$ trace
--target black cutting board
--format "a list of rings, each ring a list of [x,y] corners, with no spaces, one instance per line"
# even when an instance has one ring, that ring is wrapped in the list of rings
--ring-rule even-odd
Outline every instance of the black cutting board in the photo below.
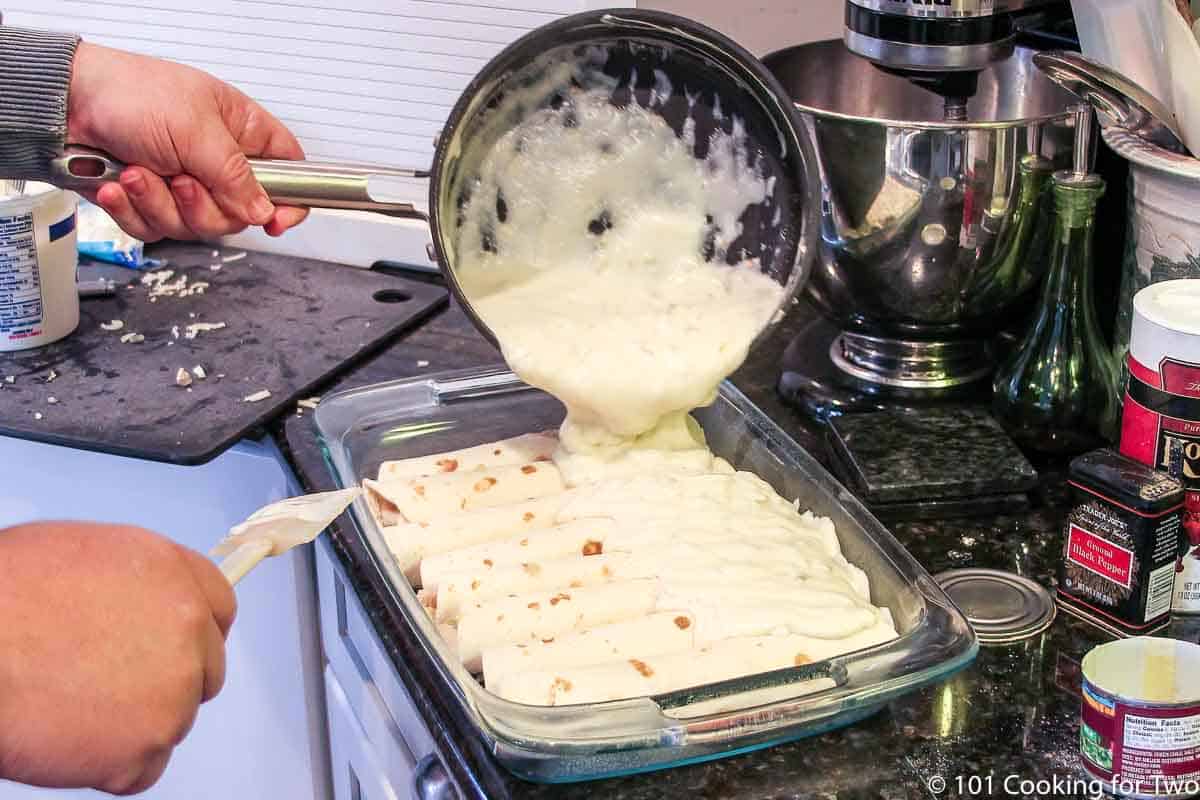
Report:
[[[170,243],[152,251],[189,284],[208,282],[205,291],[185,297],[159,297],[152,303],[138,273],[126,272],[134,282],[117,290],[116,296],[82,300],[80,328],[65,340],[35,350],[0,354],[0,375],[16,377],[12,384],[0,378],[0,434],[151,460],[187,464],[204,463],[281,413],[295,413],[297,400],[309,397],[325,382],[441,307],[447,300],[445,288],[392,275],[313,260],[257,253],[224,264],[211,247]],[[176,385],[176,371],[201,365],[207,379],[193,378],[190,390]],[[186,339],[187,324],[224,322],[227,326]],[[100,325],[116,318],[125,323],[121,331],[104,331]],[[244,398],[265,388],[272,396],[259,402],[246,402]],[[121,343],[122,334],[143,334],[142,343]],[[235,255],[242,251],[224,249],[219,256]]]

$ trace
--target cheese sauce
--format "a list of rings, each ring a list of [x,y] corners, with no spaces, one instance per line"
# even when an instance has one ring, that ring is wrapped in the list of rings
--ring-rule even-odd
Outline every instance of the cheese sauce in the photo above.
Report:
[[[555,107],[534,112],[502,137],[487,157],[461,210],[457,277],[466,296],[498,339],[507,363],[523,380],[556,396],[568,409],[554,460],[572,497],[556,512],[555,524],[602,519],[613,529],[603,537],[604,553],[627,554],[620,563],[637,578],[656,580],[656,610],[694,609],[697,643],[767,635],[804,637],[809,659],[894,639],[895,629],[888,610],[872,606],[866,576],[844,558],[831,522],[798,511],[756,475],[737,471],[710,452],[690,411],[713,401],[720,383],[742,363],[753,340],[779,311],[786,291],[735,249],[745,209],[770,199],[774,185],[757,168],[738,120],[708,140],[704,160],[694,157],[693,124],[676,133],[659,115],[638,106],[615,107],[606,90],[576,90]],[[490,645],[481,636],[501,637],[493,624],[458,629],[459,645],[473,663]],[[572,702],[571,697],[545,697],[537,680],[532,690],[500,690],[502,695],[549,703]],[[537,601],[504,616],[545,614]],[[491,569],[494,559],[481,551],[473,559]],[[629,696],[609,686],[601,696]],[[486,603],[474,615],[492,620]]]
[[[729,248],[741,232],[740,216],[747,207],[767,199],[770,181],[749,164],[744,133],[736,125],[732,134],[715,133],[702,162],[658,115],[637,106],[615,108],[604,91],[579,91],[557,108],[537,112],[501,138],[482,167],[480,179],[463,211],[458,272],[464,292],[498,338],[508,363],[523,380],[560,398],[569,411],[561,436],[568,452],[602,454],[638,446],[666,449],[696,448],[698,431],[683,418],[687,411],[712,401],[718,384],[744,360],[750,344],[780,306],[784,291],[752,261],[732,267],[725,263]]]

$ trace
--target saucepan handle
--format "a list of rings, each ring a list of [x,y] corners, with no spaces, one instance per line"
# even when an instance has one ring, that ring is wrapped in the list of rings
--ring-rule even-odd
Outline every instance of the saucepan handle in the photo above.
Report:
[[[426,213],[400,197],[406,193],[406,181],[429,177],[429,171],[350,163],[249,159],[252,170],[269,197],[276,203],[317,208],[368,210],[396,216],[427,219]],[[51,183],[61,188],[79,191],[95,190],[105,183],[116,181],[126,165],[101,151],[70,145],[51,164]]]

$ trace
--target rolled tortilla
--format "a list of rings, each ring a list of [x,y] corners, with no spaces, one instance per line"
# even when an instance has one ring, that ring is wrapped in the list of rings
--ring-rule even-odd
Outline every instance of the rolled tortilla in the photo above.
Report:
[[[477,673],[481,667],[481,656],[484,649],[506,644],[531,643],[553,639],[562,634],[643,616],[654,610],[658,589],[655,581],[621,581],[596,586],[557,592],[542,592],[498,599],[468,611],[461,616],[457,628],[458,654],[467,669]]]
[[[364,479],[364,497],[371,513],[381,528],[385,528],[402,524],[404,520],[395,504],[378,493],[369,489],[368,481]]]
[[[424,588],[437,591],[445,578],[479,569],[542,563],[573,555],[596,555],[603,551],[603,542],[616,526],[611,520],[591,519],[576,521],[541,530],[511,535],[502,539],[426,557],[420,564],[420,581]]]
[[[444,473],[465,472],[516,464],[523,464],[550,460],[558,444],[557,432],[549,431],[538,433],[530,433],[492,443],[454,451],[407,459],[383,462],[379,468],[378,481],[385,482]]]
[[[766,635],[780,632],[832,641],[849,638],[878,625],[885,619],[879,610],[871,607],[835,608],[815,609],[802,604],[783,603],[761,598],[732,602],[704,600],[693,603],[689,608],[696,620],[696,639],[699,644],[731,638]],[[667,600],[661,600],[660,609],[671,603]]]
[[[577,553],[564,558],[488,567],[482,564],[475,568],[438,577],[436,607],[438,621],[453,622],[465,611],[485,604],[495,598],[543,591],[576,589],[617,580],[643,576],[629,574],[630,555],[601,553],[592,555]]]
[[[431,518],[423,522],[405,523],[382,529],[389,549],[413,585],[420,585],[419,565],[427,557],[512,536],[516,534],[546,529],[553,524],[556,511],[566,498],[566,494],[562,493],[501,506],[453,512]]]
[[[806,637],[791,634],[727,639],[697,648],[661,655],[638,656],[585,667],[567,667],[506,673],[488,687],[493,693],[512,701],[536,705],[573,705],[655,695],[754,674],[811,663],[854,649],[861,649],[871,639],[867,637],[832,646]]]
[[[720,570],[704,571],[694,570],[681,577],[670,577],[663,580],[662,602],[685,608],[697,605],[746,605],[757,603],[808,608],[812,611],[865,608],[870,606],[851,593],[849,585],[844,582],[835,582],[776,579],[762,582],[722,581]]]
[[[454,472],[415,478],[405,478],[383,482],[364,480],[364,488],[394,505],[407,522],[427,522],[453,512],[506,505],[562,492],[565,487],[557,467],[548,462],[501,466],[467,472]]]
[[[487,546],[430,557],[421,567],[423,587],[437,589],[438,620],[451,621],[466,607],[499,596],[560,588],[587,586],[611,580],[649,578],[683,581],[688,584],[741,585],[760,583],[775,586],[804,577],[797,574],[792,553],[784,548],[776,560],[767,564],[735,561],[719,545],[708,552],[699,547],[679,547],[666,542],[646,542],[630,551],[613,550],[615,522],[599,520],[578,520],[527,536],[514,537]],[[725,594],[736,596],[741,589],[728,589]],[[825,583],[809,587],[824,590],[830,588]]]
[[[690,511],[717,511],[727,515],[748,510],[763,510],[779,516],[782,524],[797,521],[798,516],[793,506],[781,498],[764,482],[749,473],[740,472],[735,474],[665,475],[645,475],[634,478],[609,480],[580,487],[572,500],[563,510],[564,519],[603,516],[616,518],[627,517],[638,519],[655,518],[678,519],[679,504],[684,503]],[[691,513],[696,520],[704,520],[704,513]]]
[[[503,677],[513,673],[584,666],[640,656],[657,655],[688,649],[694,646],[694,619],[684,611],[651,614],[642,618],[609,624],[557,637],[551,643],[537,642],[488,648],[482,653],[482,666],[485,683],[489,687],[500,682]]]
[[[831,575],[827,560],[811,558],[811,549],[791,538],[756,537],[744,542],[739,531],[713,532],[677,529],[658,536],[649,525],[640,538],[637,530],[620,525],[605,542],[606,552],[632,552],[639,566],[655,576],[678,575],[682,577],[690,570],[724,569],[732,576],[741,572],[751,575],[794,578],[825,577]]]
[[[700,502],[689,501],[686,517],[670,505],[648,507],[639,511],[635,518],[650,534],[664,529],[672,542],[724,543],[730,546],[740,545],[745,553],[751,555],[760,542],[784,545],[803,551],[802,555],[807,560],[824,562],[830,559],[839,560],[841,556],[836,537],[830,539],[823,527],[808,524],[804,516],[793,514],[789,516],[770,514],[747,519],[746,512],[737,508],[719,508]],[[573,503],[565,503],[559,518],[572,518]],[[621,513],[612,513],[614,519],[623,519]]]

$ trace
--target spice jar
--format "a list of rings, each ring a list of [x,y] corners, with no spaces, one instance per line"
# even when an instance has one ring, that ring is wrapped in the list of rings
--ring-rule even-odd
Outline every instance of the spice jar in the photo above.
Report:
[[[1184,487],[1169,476],[1114,451],[1105,448],[1073,459],[1068,477],[1075,505],[1064,526],[1064,540],[1057,593],[1060,607],[1117,635],[1146,634],[1160,629],[1169,624]]]
[[[1184,613],[1200,613],[1200,279],[1181,279],[1158,283],[1141,290],[1134,298],[1134,313],[1128,362],[1129,378],[1122,417],[1121,452],[1178,478],[1187,489],[1173,610]]]

